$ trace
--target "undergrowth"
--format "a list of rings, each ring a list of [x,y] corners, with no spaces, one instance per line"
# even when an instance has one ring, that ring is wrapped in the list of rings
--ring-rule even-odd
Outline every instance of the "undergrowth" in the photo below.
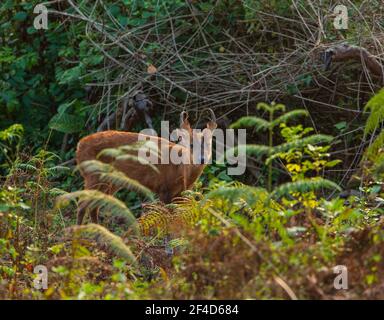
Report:
[[[148,191],[121,176],[112,166],[105,167],[102,162],[87,163],[87,169],[104,177],[106,181],[116,181],[148,195],[148,200],[142,204],[138,218],[129,208],[130,204],[96,191],[81,191],[67,192],[59,188],[55,182],[56,175],[65,173],[67,169],[56,165],[56,155],[42,150],[31,156],[24,155],[20,148],[23,131],[21,126],[12,126],[0,134],[1,142],[6,145],[3,168],[5,173],[0,194],[0,299],[233,299],[284,299],[383,298],[383,253],[384,232],[382,179],[377,173],[377,166],[370,169],[371,179],[360,188],[360,193],[344,199],[337,196],[340,190],[337,184],[322,177],[324,170],[338,165],[339,161],[331,157],[329,151],[332,137],[319,135],[308,136],[312,129],[296,125],[288,126],[287,122],[297,116],[306,116],[304,111],[283,114],[278,121],[271,117],[269,122],[250,117],[237,121],[234,127],[253,126],[257,130],[266,129],[270,137],[279,133],[284,141],[276,146],[272,139],[266,149],[253,145],[246,146],[247,151],[264,159],[267,170],[267,187],[245,185],[239,182],[213,179],[203,185],[204,177],[195,186],[167,205],[153,199]],[[101,225],[90,224],[74,226],[76,207],[68,201],[73,199],[88,201],[89,207],[101,206],[104,213]],[[334,286],[335,275],[332,268],[343,264],[348,268],[349,290],[336,290]],[[34,283],[37,276],[33,269],[40,264],[48,269],[48,288],[35,290]],[[278,168],[283,168],[291,180],[278,185],[271,177]],[[281,105],[262,106],[270,111],[285,110]],[[122,220],[115,220],[116,216],[124,216]],[[368,119],[369,129],[373,120]]]

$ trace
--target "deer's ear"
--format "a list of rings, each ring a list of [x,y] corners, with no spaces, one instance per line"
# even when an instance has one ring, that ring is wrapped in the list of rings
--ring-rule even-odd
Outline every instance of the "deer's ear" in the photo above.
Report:
[[[211,131],[217,128],[216,115],[215,117],[214,111],[210,108],[209,108],[206,110],[210,113],[210,117],[209,120],[207,124],[207,128],[211,130]]]
[[[211,131],[217,128],[217,123],[213,121],[209,121],[207,124],[207,128],[211,130]]]
[[[183,111],[180,115],[180,128],[183,129],[190,131],[191,129],[190,124],[188,120],[188,116],[189,117],[187,112]]]

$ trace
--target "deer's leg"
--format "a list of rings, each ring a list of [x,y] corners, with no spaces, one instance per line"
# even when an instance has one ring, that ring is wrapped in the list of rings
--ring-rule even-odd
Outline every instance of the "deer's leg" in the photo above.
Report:
[[[91,218],[91,221],[94,223],[98,223],[98,213],[99,209],[98,208],[90,210],[87,208],[88,204],[88,201],[83,201],[78,208],[77,219],[77,224],[80,225],[84,222],[83,221],[84,217],[87,212],[88,209]]]
[[[77,224],[80,225],[82,224],[85,214],[86,214],[87,206],[88,203],[85,201],[79,205],[77,215]]]
[[[104,184],[100,183],[97,177],[93,176],[85,180],[84,187],[85,190],[98,190],[106,194],[111,195],[118,191],[119,188],[113,186],[108,184]],[[77,222],[79,225],[83,223],[82,222],[87,210],[88,202],[89,201],[85,201],[80,204],[78,211]],[[92,222],[98,224],[99,208],[95,208],[91,210],[89,210],[89,214]]]
[[[164,188],[163,190],[159,191],[159,197],[162,202],[166,204],[168,204],[172,202],[172,197],[169,191],[169,190]]]
[[[90,211],[90,216],[92,223],[98,224],[98,218],[99,212],[99,208],[97,208]]]
[[[114,195],[119,189],[120,188],[110,185],[101,185],[103,186],[99,186],[98,190],[108,195]],[[90,211],[90,216],[92,223],[98,224],[99,223],[99,219],[98,218],[100,210],[99,208],[95,208]]]

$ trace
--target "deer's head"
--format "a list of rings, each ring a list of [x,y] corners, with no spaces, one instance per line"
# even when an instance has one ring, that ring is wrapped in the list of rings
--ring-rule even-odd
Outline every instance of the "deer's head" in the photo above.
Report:
[[[175,142],[184,147],[188,149],[193,155],[193,163],[197,164],[201,164],[208,163],[212,155],[212,142],[213,130],[217,128],[216,118],[214,113],[212,109],[206,109],[209,111],[210,117],[205,129],[201,130],[193,129],[192,128],[188,119],[188,113],[184,111],[180,114],[180,128],[175,130],[174,133]]]

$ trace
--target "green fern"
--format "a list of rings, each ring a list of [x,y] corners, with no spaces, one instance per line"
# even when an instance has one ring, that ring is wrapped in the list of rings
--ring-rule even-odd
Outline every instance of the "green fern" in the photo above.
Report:
[[[57,198],[57,207],[65,206],[71,201],[78,200],[79,203],[87,203],[87,208],[91,210],[99,208],[102,213],[107,213],[114,216],[121,216],[126,218],[130,226],[135,230],[137,229],[136,219],[130,210],[126,206],[123,202],[112,196],[106,194],[97,190],[82,190],[77,192],[68,193]]]
[[[289,112],[285,113],[274,120],[272,121],[271,126],[273,128],[281,124],[282,123],[286,123],[290,120],[296,119],[297,118],[301,116],[308,116],[308,112],[306,110],[302,109],[297,109]]]
[[[368,134],[374,132],[375,129],[379,127],[384,120],[384,89],[382,89],[373,97],[368,102],[365,107],[365,111],[370,111],[370,115],[367,120],[365,128],[365,133]]]
[[[18,124],[14,124],[4,130],[0,131],[0,152],[5,158],[9,167],[12,167],[15,161],[17,160],[20,147],[24,131],[23,125]],[[2,160],[0,157],[0,161]]]
[[[207,206],[219,208],[228,214],[233,213],[238,214],[241,212],[247,216],[252,217],[262,214],[268,214],[274,209],[278,210],[280,208],[279,204],[274,201],[269,201],[269,193],[263,188],[252,187],[252,186],[241,185],[239,186],[222,186],[208,193],[203,201],[204,205],[207,201]]]
[[[257,202],[261,200],[265,200],[268,195],[267,191],[263,188],[254,187],[250,186],[242,185],[241,186],[237,185],[238,186],[223,186],[209,192],[205,197],[202,203],[203,204],[210,199],[221,198],[231,203],[235,203],[240,199],[244,201],[251,206],[252,206]]]
[[[291,149],[301,148],[307,145],[314,145],[322,143],[330,143],[333,139],[333,137],[328,135],[319,134],[315,134],[298,140],[281,144],[272,148],[272,152],[273,154],[287,151]]]
[[[257,130],[256,131],[269,129],[268,128],[269,126],[269,122],[261,118],[251,116],[247,116],[239,119],[234,123],[230,126],[230,128],[235,129],[247,127],[253,127]]]
[[[378,156],[382,153],[384,152],[384,131],[383,129],[375,139],[373,143],[367,149],[365,154],[367,158],[373,161],[375,161],[377,157]]]
[[[154,142],[150,141],[138,141],[137,143],[130,145],[126,145],[115,148],[107,148],[101,151],[97,156],[98,160],[102,157],[109,157],[117,161],[130,161],[139,163],[147,166],[153,170],[158,173],[159,171],[151,162],[146,159],[139,156],[138,153],[139,150],[144,150],[150,153],[150,156],[154,156],[159,159],[160,153],[157,146]]]
[[[263,145],[248,144],[246,145],[241,145],[231,150],[229,150],[225,153],[228,154],[229,154],[229,152],[239,152],[245,151],[246,154],[250,156],[261,156],[266,155],[270,152],[271,148],[267,146]]]
[[[308,116],[308,112],[306,110],[298,109],[286,113],[277,118],[271,122],[270,122],[258,117],[250,116],[243,117],[239,119],[229,127],[235,129],[247,127],[255,127],[256,131],[263,130],[272,129],[281,124],[281,123],[285,123],[296,118],[300,116]]]
[[[320,134],[315,134],[317,135],[312,135],[292,142],[288,142],[271,148],[269,146],[261,145],[255,145],[251,144],[238,146],[227,152],[227,154],[230,152],[237,152],[245,150],[245,154],[253,156],[261,156],[271,154],[271,156],[267,158],[266,163],[268,164],[271,160],[275,159],[278,153],[287,151],[291,149],[297,148],[301,148],[308,145],[315,145],[321,143],[328,143],[334,140],[332,136]]]
[[[272,103],[271,105],[264,103],[260,103],[256,106],[258,110],[263,109],[269,113],[269,121],[256,117],[242,117],[231,126],[233,128],[239,128],[243,126],[247,127],[254,126],[256,130],[268,130],[268,145],[244,145],[233,148],[229,150],[225,153],[226,156],[240,151],[244,152],[248,155],[257,156],[266,156],[266,164],[268,167],[268,177],[267,188],[270,193],[272,190],[272,161],[277,158],[281,152],[285,152],[294,149],[302,148],[308,145],[315,145],[321,143],[329,143],[332,141],[333,137],[327,135],[317,134],[294,140],[275,146],[273,144],[273,134],[274,128],[289,121],[297,118],[301,116],[308,116],[308,112],[303,109],[297,109],[286,113],[274,119],[274,116],[277,111],[281,111],[285,112],[286,109],[284,105]]]
[[[316,191],[322,189],[333,189],[338,191],[342,191],[341,190],[340,186],[333,182],[324,178],[316,177],[316,178],[301,180],[293,182],[285,183],[274,189],[275,190],[271,193],[271,197],[275,198],[279,198],[283,196],[286,196],[293,193],[304,193],[312,191]]]
[[[76,235],[76,237],[85,237],[96,241],[100,245],[106,248],[118,256],[128,261],[133,264],[136,264],[136,258],[130,249],[123,241],[121,238],[112,233],[101,225],[93,224],[87,224],[89,225],[75,226],[68,229],[68,231]]]
[[[157,235],[169,233],[171,229],[174,230],[182,230],[186,228],[194,226],[200,219],[202,212],[204,212],[199,205],[199,203],[193,195],[177,198],[172,205],[154,204],[146,205],[144,214],[137,220],[142,235],[149,235],[152,233],[156,233]]]
[[[127,176],[122,172],[117,170],[113,165],[109,164],[96,160],[89,160],[81,163],[80,167],[85,173],[98,175],[99,180],[106,183],[114,185],[114,186],[131,190],[138,192],[142,194],[151,200],[154,200],[154,196],[152,192],[147,188],[141,184],[137,181]]]
[[[152,208],[152,209],[143,214],[137,221],[140,229],[140,235],[147,236],[154,232],[157,234],[165,234],[169,232],[169,228],[175,220],[175,216],[168,212],[163,212],[157,208]]]
[[[269,106],[268,104],[264,102],[261,102],[257,104],[257,110],[262,110],[266,111],[270,114],[278,111],[285,112],[286,110],[286,109],[285,105],[281,104],[277,104],[273,102]]]
[[[374,167],[374,171],[373,172],[375,176],[379,179],[380,179],[384,178],[384,154],[381,154],[378,158]]]
[[[365,134],[370,134],[375,132],[375,130],[381,126],[384,120],[384,87],[373,97],[368,102],[365,107],[365,111],[370,111],[370,115],[367,120],[365,128]],[[370,146],[366,150],[364,154],[364,158],[369,160],[374,163],[373,168],[373,172],[376,177],[380,177],[380,172],[382,172],[382,156],[384,152],[384,130],[381,130],[378,135]]]
[[[16,140],[20,140],[22,138],[24,131],[24,129],[22,125],[20,124],[14,124],[9,127],[1,131],[0,132],[0,140],[6,142],[10,143]]]

